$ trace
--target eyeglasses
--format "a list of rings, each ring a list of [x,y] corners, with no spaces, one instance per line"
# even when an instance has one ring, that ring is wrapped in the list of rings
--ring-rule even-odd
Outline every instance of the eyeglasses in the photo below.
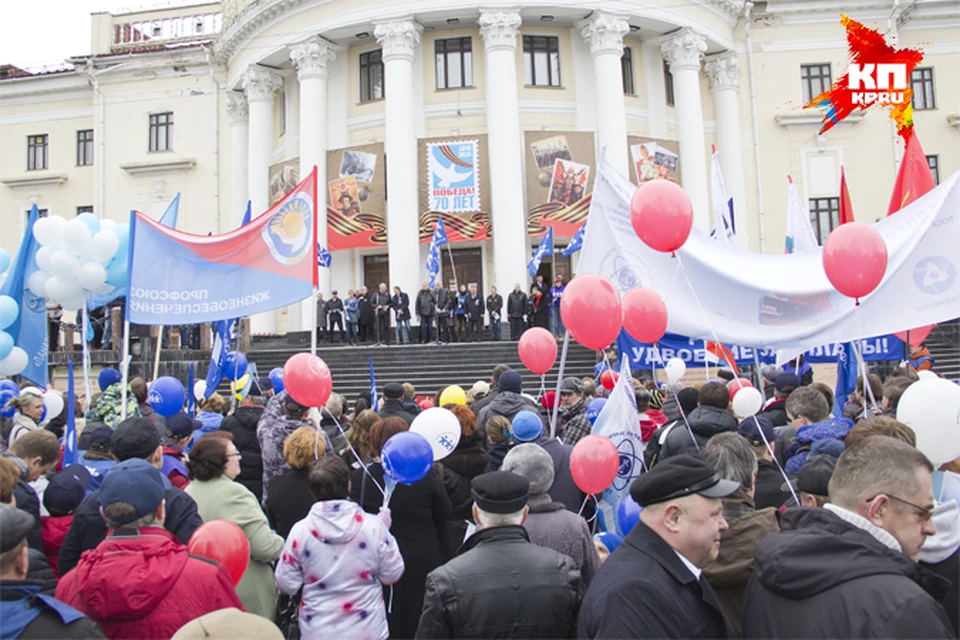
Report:
[[[890,494],[879,494],[866,501],[868,504],[882,495],[890,499],[907,505],[914,509],[921,518],[921,522],[929,521],[933,517],[935,510],[935,505],[923,507]]]
[[[242,457],[242,455],[238,450],[237,452],[233,452],[229,454],[228,453],[228,457]]]

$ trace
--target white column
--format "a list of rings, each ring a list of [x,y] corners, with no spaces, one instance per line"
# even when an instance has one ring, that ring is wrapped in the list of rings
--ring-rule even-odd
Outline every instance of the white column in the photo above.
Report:
[[[666,116],[666,90],[662,56],[659,43],[655,41],[649,41],[641,44],[642,72],[647,98],[648,124],[648,137],[663,139],[667,137]]]
[[[411,294],[419,290],[418,277],[420,271],[419,252],[418,172],[416,126],[414,119],[413,64],[415,50],[420,41],[421,26],[409,19],[376,23],[374,35],[382,46],[385,78],[385,142],[387,189],[387,235],[389,266],[389,290],[396,286]]]
[[[716,125],[717,148],[725,186],[729,197],[733,198],[734,206],[734,221],[738,246],[742,249],[748,249],[748,235],[746,208],[745,183],[743,170],[744,162],[741,140],[739,93],[740,75],[736,51],[728,51],[707,59],[705,69],[710,81],[711,92],[713,96]]]
[[[273,105],[275,93],[282,85],[282,77],[274,71],[254,64],[247,69],[243,83],[249,107],[249,141],[247,181],[253,216],[258,216],[268,210],[269,200],[269,168],[274,150]],[[251,329],[253,333],[276,333],[275,311],[254,315],[251,319]]]
[[[486,285],[496,285],[499,291],[511,291],[514,281],[524,281],[526,272],[527,235],[522,165],[523,149],[519,115],[516,64],[516,46],[521,20],[519,11],[481,11],[479,23],[485,46],[485,77],[487,89],[487,117],[489,158],[487,164],[490,174],[494,261],[494,280]]]
[[[682,176],[682,184],[693,205],[695,225],[703,231],[709,231],[712,227],[709,207],[706,147],[699,78],[700,62],[707,47],[705,37],[689,28],[684,28],[661,43],[661,51],[668,64],[673,77],[676,125]]]
[[[594,63],[594,91],[597,107],[596,115],[597,123],[598,149],[605,150],[605,160],[624,175],[628,175],[629,164],[622,75],[623,36],[629,32],[629,24],[620,16],[600,11],[595,11],[580,24],[582,36],[589,45]]]
[[[231,143],[230,151],[231,165],[231,180],[229,222],[227,226],[228,231],[239,227],[246,209],[248,198],[248,107],[246,96],[239,92],[227,92],[227,112],[230,119]]]

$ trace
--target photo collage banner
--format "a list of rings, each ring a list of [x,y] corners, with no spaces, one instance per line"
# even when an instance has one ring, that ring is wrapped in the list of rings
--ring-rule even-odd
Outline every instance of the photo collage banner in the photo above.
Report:
[[[358,248],[386,246],[386,216],[384,161],[384,147],[382,142],[327,151],[327,195],[328,249],[332,251]]]
[[[679,160],[679,147],[678,142],[637,136],[628,136],[628,143],[630,152],[631,168],[630,180],[638,185],[653,179],[662,178],[681,184]]]
[[[543,236],[551,226],[554,230],[554,236],[573,236],[587,218],[595,168],[594,133],[588,132],[526,131],[525,135],[525,147],[529,152],[526,162],[527,214],[527,231],[529,236]]]

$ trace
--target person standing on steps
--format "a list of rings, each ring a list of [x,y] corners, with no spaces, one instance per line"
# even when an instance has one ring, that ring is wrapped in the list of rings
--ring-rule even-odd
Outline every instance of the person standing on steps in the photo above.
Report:
[[[510,339],[513,341],[518,341],[524,330],[524,319],[527,307],[527,295],[523,292],[520,283],[515,283],[513,290],[508,296],[507,303],[507,313],[510,325]]]
[[[395,313],[396,321],[397,342],[404,345],[402,331],[405,327],[409,345],[414,343],[410,321],[411,317],[410,308],[410,302],[408,294],[402,291],[398,285],[393,288],[394,294],[391,300],[391,305]]]
[[[559,338],[563,336],[565,331],[561,315],[560,304],[561,299],[565,286],[563,278],[560,274],[555,279],[554,285],[550,290],[550,308],[551,324],[554,335]]]
[[[432,332],[433,318],[436,313],[437,301],[435,294],[431,291],[427,282],[423,282],[420,290],[415,301],[415,310],[418,318],[419,330],[419,344],[428,344],[433,341]],[[439,343],[439,334],[436,339]]]
[[[465,284],[461,284],[458,292],[456,296],[456,308],[455,312],[456,320],[456,325],[455,332],[460,335],[461,341],[467,342],[469,336],[467,328],[466,300],[469,295]]]
[[[361,286],[358,296],[358,313],[359,335],[359,342],[364,343],[368,342],[374,338],[374,307],[371,294],[369,294],[366,286]]]
[[[326,301],[324,300],[322,292],[317,292],[316,300],[317,310],[317,325],[316,329],[318,341],[323,341],[326,335],[327,317],[327,312]]]
[[[349,290],[347,299],[344,302],[344,306],[347,335],[346,345],[350,346],[357,346],[358,323],[359,313],[358,307],[360,303],[353,290]]]
[[[436,340],[437,344],[444,344],[450,342],[452,322],[452,317],[450,312],[451,298],[451,293],[438,282],[436,282],[434,293],[435,297],[437,324],[437,333]]]
[[[341,343],[346,345],[346,337],[343,324],[342,313],[344,310],[344,305],[342,300],[338,298],[338,292],[334,289],[331,293],[331,297],[326,303],[326,310],[328,322],[328,340],[332,345],[334,334],[334,327],[336,326],[340,328]]]
[[[482,325],[484,310],[484,302],[482,297],[478,294],[476,285],[471,285],[470,290],[465,300],[465,313],[468,322],[470,341],[481,341],[481,336]]]
[[[490,286],[490,294],[486,300],[486,309],[489,315],[489,337],[491,341],[501,341],[501,314],[503,307],[503,298],[498,294],[496,286]]]
[[[372,301],[375,313],[375,334],[376,342],[375,346],[389,346],[389,329],[390,325],[389,312],[392,305],[392,301],[386,283],[380,283],[377,292],[373,294]]]

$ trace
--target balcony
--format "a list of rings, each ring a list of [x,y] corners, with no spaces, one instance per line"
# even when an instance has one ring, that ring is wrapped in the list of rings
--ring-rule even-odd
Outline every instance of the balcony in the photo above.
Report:
[[[110,53],[120,53],[135,52],[139,50],[153,50],[211,41],[222,29],[222,16],[219,3],[213,3],[180,8],[176,10],[151,11],[114,15],[109,15],[110,23]]]

